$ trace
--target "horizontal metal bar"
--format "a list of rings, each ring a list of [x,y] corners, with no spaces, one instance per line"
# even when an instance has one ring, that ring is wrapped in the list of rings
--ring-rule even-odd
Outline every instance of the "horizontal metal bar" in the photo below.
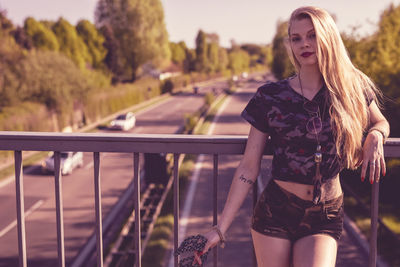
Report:
[[[160,134],[126,134],[92,133],[60,133],[0,131],[0,150],[41,151],[71,151],[94,152],[121,152],[162,153],[193,154],[243,154],[247,140],[247,136],[219,135],[194,135]],[[400,138],[389,138],[385,145],[385,157],[400,157]],[[265,155],[269,155],[268,146],[266,146]]]

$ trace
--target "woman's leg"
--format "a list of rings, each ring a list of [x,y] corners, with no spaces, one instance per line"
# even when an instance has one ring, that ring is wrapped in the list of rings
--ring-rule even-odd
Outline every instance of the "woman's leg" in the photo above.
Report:
[[[324,234],[317,234],[304,237],[295,242],[293,248],[293,267],[334,267],[335,265],[337,253],[337,241],[332,237],[328,235]]]
[[[279,238],[274,237],[261,234],[251,228],[251,232],[253,240],[257,262],[258,267],[289,267],[290,261],[291,248],[291,244],[290,240]]]

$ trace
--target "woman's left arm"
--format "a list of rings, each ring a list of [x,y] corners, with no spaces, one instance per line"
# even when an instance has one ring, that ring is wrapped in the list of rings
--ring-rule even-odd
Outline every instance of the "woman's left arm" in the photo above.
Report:
[[[369,107],[370,119],[370,124],[371,126],[368,132],[368,134],[363,147],[363,158],[361,174],[361,180],[364,181],[368,165],[370,170],[369,173],[369,180],[371,184],[375,181],[378,182],[380,178],[380,172],[384,177],[386,173],[386,166],[384,158],[384,153],[383,146],[384,142],[389,135],[390,129],[389,123],[383,115],[378,107],[373,100]]]

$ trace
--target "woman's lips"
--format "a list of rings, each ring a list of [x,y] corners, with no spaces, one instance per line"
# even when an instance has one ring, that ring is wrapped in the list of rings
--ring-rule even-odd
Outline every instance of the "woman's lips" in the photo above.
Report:
[[[305,52],[300,55],[303,57],[308,57],[314,54],[313,52]]]

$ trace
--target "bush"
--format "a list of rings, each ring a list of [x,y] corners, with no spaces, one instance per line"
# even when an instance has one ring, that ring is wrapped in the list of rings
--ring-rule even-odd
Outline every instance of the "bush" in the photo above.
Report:
[[[172,80],[168,79],[164,81],[162,85],[161,92],[163,94],[167,93],[171,93],[174,88],[174,82],[173,84]]]
[[[205,104],[208,106],[212,106],[210,105],[214,102],[215,98],[214,94],[211,92],[207,92],[205,95]]]

